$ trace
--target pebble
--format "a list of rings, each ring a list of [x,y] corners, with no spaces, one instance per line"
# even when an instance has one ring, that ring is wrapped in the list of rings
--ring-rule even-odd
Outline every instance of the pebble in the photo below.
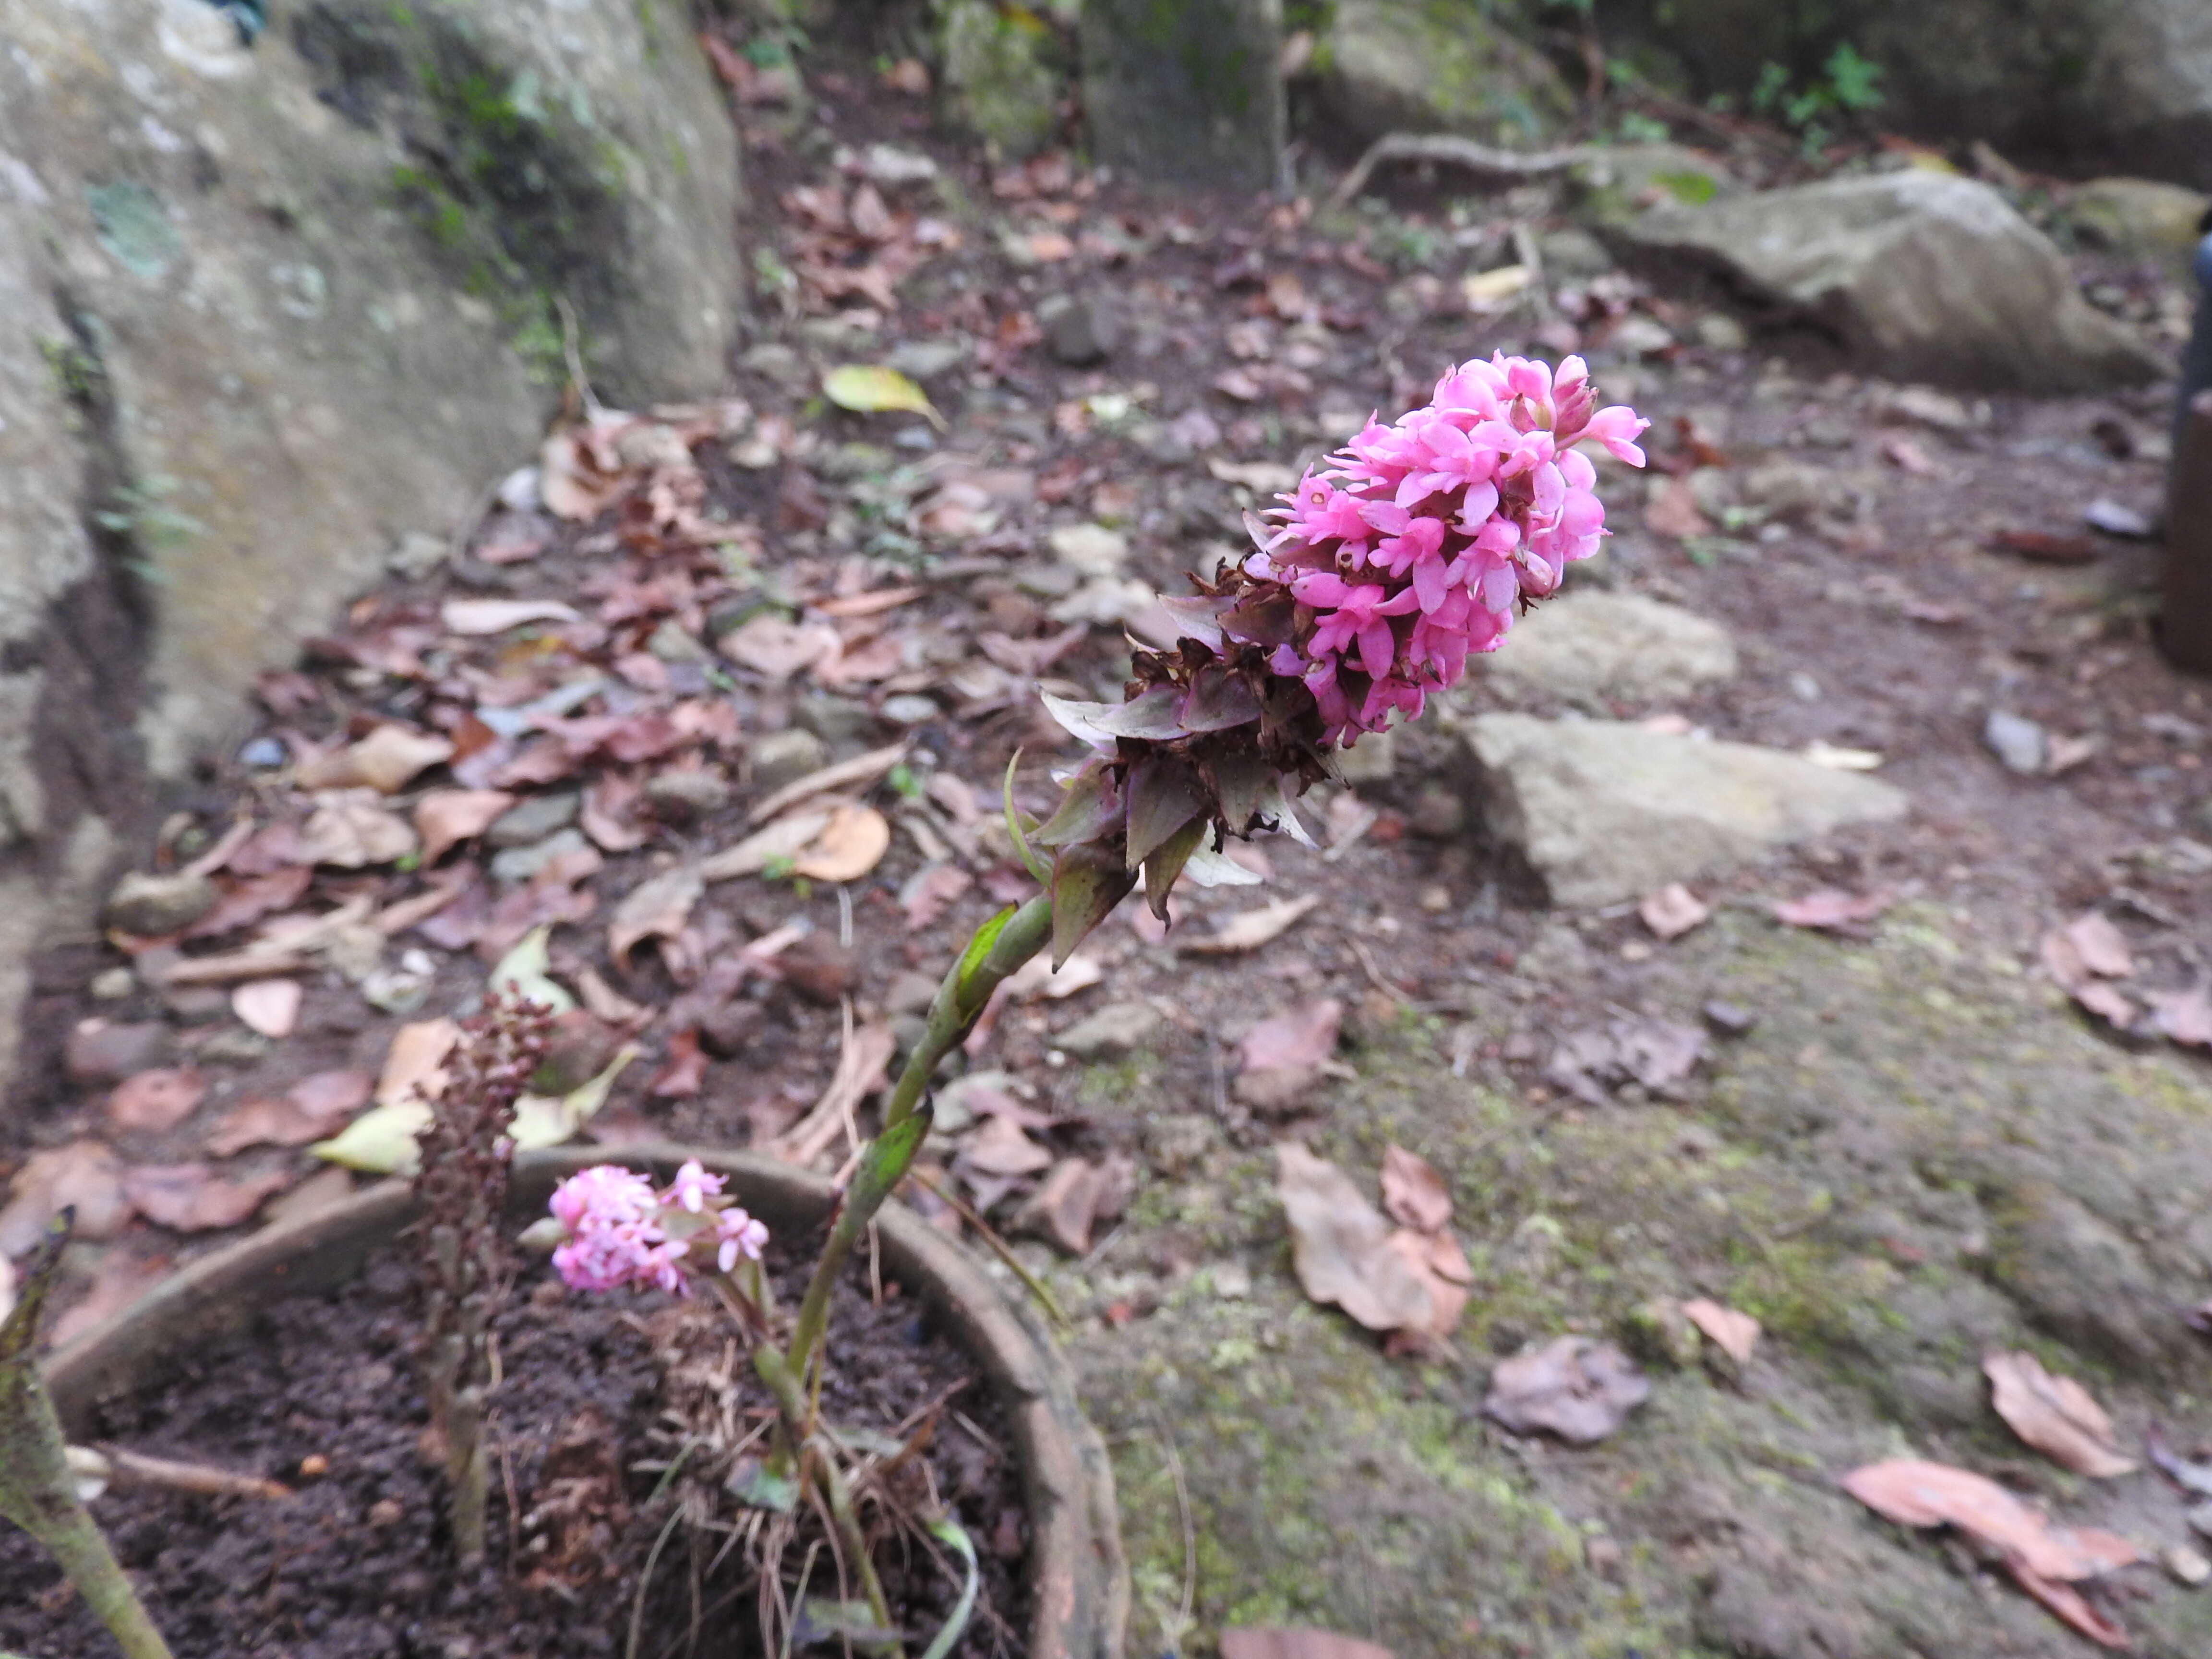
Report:
[[[2176,1542],[2167,1546],[2161,1553],[2161,1561],[2172,1576],[2181,1583],[2193,1588],[2202,1585],[2212,1577],[2212,1563],[2202,1553],[2189,1545]]]
[[[574,792],[560,792],[526,797],[491,824],[484,838],[488,844],[497,848],[527,848],[575,822],[581,798]]]
[[[526,846],[512,846],[494,856],[490,862],[490,872],[495,880],[506,884],[517,884],[528,881],[556,857],[586,849],[588,845],[581,832],[572,827],[562,829],[541,840]]]
[[[830,745],[814,732],[796,726],[764,735],[752,744],[748,757],[752,784],[764,792],[773,792],[830,764]]]
[[[197,1044],[193,1051],[196,1060],[209,1064],[250,1065],[264,1058],[273,1045],[270,1038],[240,1026],[216,1030]]]
[[[1103,1006],[1053,1038],[1054,1047],[1075,1058],[1091,1060],[1121,1055],[1146,1045],[1163,1023],[1161,1015],[1147,1003],[1121,1002]]]
[[[284,764],[288,757],[287,750],[282,740],[264,736],[253,738],[241,746],[237,757],[240,764],[255,769],[273,769]]]
[[[1984,743],[2008,769],[2021,775],[2040,775],[2045,769],[2048,753],[2046,733],[2038,723],[2002,710],[1992,710],[1986,719],[1983,734]]]
[[[1749,334],[1742,324],[1734,318],[1720,313],[1711,313],[1700,317],[1693,327],[1698,343],[1711,351],[1725,353],[1739,352],[1747,349],[1750,343]]]
[[[867,743],[875,736],[875,717],[864,704],[849,698],[817,694],[806,698],[793,709],[793,724],[814,734],[834,749]]]
[[[163,874],[134,872],[125,874],[110,893],[102,915],[109,926],[122,932],[143,937],[161,937],[180,932],[211,910],[221,895],[207,876],[184,873]]]
[[[1090,297],[1062,294],[1049,296],[1036,306],[1036,318],[1045,333],[1048,350],[1057,361],[1070,367],[1087,367],[1105,360],[1118,343],[1118,329],[1109,311],[1099,301]]]
[[[88,1085],[116,1082],[137,1072],[168,1064],[172,1057],[170,1030],[164,1022],[154,1021],[117,1024],[94,1018],[80,1021],[70,1032],[64,1043],[64,1067],[73,1082]]]
[[[888,366],[919,381],[931,380],[958,366],[968,356],[967,343],[958,337],[945,337],[930,339],[904,342],[893,349],[886,360]]]
[[[1716,999],[1706,1002],[1701,1011],[1705,1021],[1717,1033],[1723,1036],[1740,1037],[1747,1035],[1757,1025],[1757,1015],[1729,1001]]]
[[[880,708],[884,718],[902,726],[919,725],[939,718],[944,711],[933,698],[920,694],[904,693],[887,697]]]
[[[136,976],[130,968],[112,967],[102,970],[92,977],[88,985],[88,994],[96,1000],[114,1001],[129,997],[137,988]]]
[[[708,817],[726,807],[732,793],[730,784],[720,773],[702,769],[688,769],[659,773],[647,781],[643,794],[658,816],[679,823]]]

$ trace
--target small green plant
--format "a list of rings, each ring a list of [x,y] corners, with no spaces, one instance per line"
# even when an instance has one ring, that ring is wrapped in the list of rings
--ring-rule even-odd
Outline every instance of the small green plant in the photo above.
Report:
[[[1756,112],[1779,120],[1799,133],[1808,153],[1824,148],[1834,136],[1837,124],[1872,112],[1883,105],[1880,68],[1844,41],[1835,46],[1819,75],[1802,86],[1793,86],[1790,71],[1780,63],[1766,63],[1749,96],[1750,107]]]

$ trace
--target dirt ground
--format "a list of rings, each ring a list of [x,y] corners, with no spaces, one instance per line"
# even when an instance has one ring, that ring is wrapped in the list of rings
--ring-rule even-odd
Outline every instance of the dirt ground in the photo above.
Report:
[[[995,171],[854,64],[809,72],[817,113],[750,112],[751,182],[765,214],[756,331],[732,380],[745,408],[671,415],[691,459],[624,457],[604,514],[495,510],[453,561],[362,598],[298,673],[269,681],[261,740],[178,807],[156,860],[185,864],[247,809],[260,829],[306,816],[295,769],[387,720],[476,743],[468,720],[600,676],[542,763],[489,748],[478,788],[587,795],[574,881],[496,883],[471,846],[434,866],[325,867],[281,906],[391,908],[447,881],[459,896],[386,948],[415,981],[374,1006],[359,975],[315,971],[290,1035],[252,1038],[222,991],[117,982],[113,947],[64,951],[44,964],[8,1141],[17,1158],[100,1137],[131,1171],[202,1164],[228,1115],[332,1072],[374,1077],[398,1026],[463,1005],[530,924],[554,921],[552,970],[638,1006],[641,1049],[588,1133],[745,1144],[783,1134],[822,1094],[855,1026],[897,1028],[970,927],[1026,887],[993,819],[1001,772],[1020,746],[1019,799],[1043,807],[1058,734],[1036,715],[1036,689],[1118,696],[1129,583],[1168,589],[1241,544],[1241,518],[1376,410],[1420,403],[1443,365],[1490,350],[1586,353],[1605,392],[1653,417],[1654,481],[1603,471],[1615,539],[1569,583],[1658,598],[1724,623],[1741,657],[1735,679],[1683,699],[1597,709],[1777,747],[1869,750],[1912,812],[1696,885],[1714,919],[1669,944],[1633,912],[1553,910],[1479,830],[1459,731],[1486,709],[1563,713],[1487,672],[1307,806],[1327,851],[1268,842],[1261,889],[1186,894],[1174,932],[1117,916],[1086,947],[1096,983],[1008,1003],[970,1060],[989,1079],[978,1125],[940,1138],[939,1163],[1010,1231],[1039,1175],[1071,1156],[1128,1171],[1133,1196],[1077,1252],[1016,1243],[1069,1310],[1092,1410],[1114,1446],[1139,1600],[1131,1651],[1206,1653],[1225,1625],[1320,1624],[1413,1655],[2045,1656],[2086,1645],[1960,1541],[1878,1522],[1835,1485],[1845,1469],[1887,1455],[1960,1462],[2138,1540],[2153,1558],[2089,1591],[2151,1656],[2205,1652],[2212,1606],[2154,1560],[2190,1539],[2185,1496],[2154,1471],[2090,1483],[2036,1457],[1989,1410],[1981,1353],[2022,1346],[2093,1389],[2132,1445],[2154,1422],[2185,1449],[2212,1431],[2189,1310],[2212,1291],[2212,1095],[2202,1055],[2092,1020],[2038,966],[2043,935],[2093,907],[2120,928],[2148,990],[2195,985],[2212,902],[2204,687],[2164,665],[2151,640],[2155,548],[2083,529],[2091,501],[2158,512],[2167,389],[2094,399],[1956,398],[1929,422],[1810,337],[1765,334],[1622,271],[1592,271],[1486,317],[1469,315],[1457,279],[1575,222],[1571,188],[1452,198],[1445,179],[1359,209],[1159,198],[1048,160]],[[1367,1182],[1393,1142],[1443,1173],[1475,1282],[1449,1354],[1407,1361],[1297,1289],[1267,1146],[1293,1134]],[[763,754],[838,762],[903,740],[908,750],[862,787],[896,833],[880,862],[846,884],[769,870],[710,884],[668,934],[616,957],[606,922],[641,884],[740,842],[770,788]],[[1509,1435],[1479,1414],[1495,1359],[1566,1330],[1616,1338],[1653,1371],[1653,1399],[1589,1449]],[[1741,1012],[1668,1098],[1632,1085],[1576,1099],[1551,1066],[1560,1038],[1624,1018],[1697,1023],[1715,1000]],[[150,1052],[198,1070],[205,1096],[167,1127],[126,1130],[68,1047],[83,1018],[167,1031]],[[1257,1110],[1231,1087],[1238,1042],[1261,1018],[1327,997],[1346,1011],[1338,1063],[1288,1109]],[[224,1234],[141,1218],[78,1261],[94,1310]],[[1653,1303],[1699,1294],[1758,1316],[1765,1343],[1741,1370],[1667,1340]],[[824,368],[905,362],[945,422],[828,406]],[[761,614],[834,628],[830,656],[781,676],[711,648]],[[1055,295],[1110,301],[1121,337],[1093,367],[1059,362],[1040,322]],[[1279,938],[1242,956],[1185,948],[1255,902],[1309,894],[1321,902]],[[1891,902],[1854,937],[1785,928],[1771,904],[1827,887]],[[2072,763],[2051,775],[2008,772],[1982,741],[1992,708],[2039,721]],[[449,600],[556,599],[569,619],[495,636],[453,630]],[[1086,1060],[1056,1038],[1098,1008],[1129,1003],[1158,1016],[1130,1051]],[[289,1145],[222,1157],[217,1179],[290,1188],[318,1166]],[[795,922],[811,931],[769,971],[718,981],[710,964]],[[642,792],[672,769],[730,781],[678,804]],[[2005,532],[2059,538],[2063,565],[2004,550]],[[2157,311],[2156,280],[2131,272],[2116,299]],[[231,933],[154,950],[237,950],[260,917]],[[1050,533],[1089,523],[1119,533],[1119,552]]]

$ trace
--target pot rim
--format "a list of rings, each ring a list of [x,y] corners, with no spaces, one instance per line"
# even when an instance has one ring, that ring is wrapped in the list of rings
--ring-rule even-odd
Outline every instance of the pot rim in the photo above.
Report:
[[[945,1320],[984,1373],[1012,1426],[1032,1533],[1027,1577],[1031,1598],[1030,1659],[1121,1659],[1130,1595],[1110,1466],[1101,1437],[1082,1413],[1068,1364],[1026,1306],[1009,1302],[968,1250],[895,1201],[885,1204],[875,1226],[887,1271]],[[48,1358],[45,1380],[65,1426],[80,1433],[97,1403],[145,1387],[170,1352],[243,1327],[263,1310],[289,1297],[332,1288],[353,1276],[371,1250],[396,1235],[417,1212],[410,1183],[389,1179],[296,1220],[273,1224],[196,1261]],[[651,1169],[664,1181],[687,1158],[730,1178],[732,1195],[775,1229],[818,1222],[838,1196],[828,1178],[756,1154],[669,1143],[540,1149],[515,1155],[508,1203],[510,1216],[541,1213],[555,1184],[581,1169],[605,1162]]]

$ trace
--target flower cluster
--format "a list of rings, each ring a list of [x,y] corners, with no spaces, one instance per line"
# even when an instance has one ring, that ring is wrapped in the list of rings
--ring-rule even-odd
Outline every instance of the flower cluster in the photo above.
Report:
[[[1571,356],[1558,367],[1502,355],[1463,364],[1439,380],[1432,402],[1388,426],[1375,421],[1299,484],[1243,568],[1248,576],[1286,586],[1300,607],[1295,640],[1275,647],[1269,665],[1279,674],[1298,676],[1316,699],[1328,741],[1348,743],[1360,732],[1381,730],[1393,712],[1417,718],[1429,690],[1457,683],[1468,654],[1498,648],[1520,603],[1554,592],[1568,563],[1590,556],[1606,532],[1591,462],[1573,446],[1592,441],[1634,466],[1645,459],[1634,441],[1650,424],[1625,405],[1598,409],[1584,362]]]
[[[713,1243],[717,1270],[728,1274],[741,1259],[759,1261],[769,1234],[764,1225],[721,1198],[724,1179],[692,1160],[683,1164],[666,1188],[657,1192],[647,1176],[614,1164],[592,1166],[560,1183],[549,1206],[563,1235],[552,1256],[563,1281],[574,1288],[599,1291],[627,1285],[654,1287],[680,1295],[688,1291],[683,1267],[696,1264],[691,1250]]]

